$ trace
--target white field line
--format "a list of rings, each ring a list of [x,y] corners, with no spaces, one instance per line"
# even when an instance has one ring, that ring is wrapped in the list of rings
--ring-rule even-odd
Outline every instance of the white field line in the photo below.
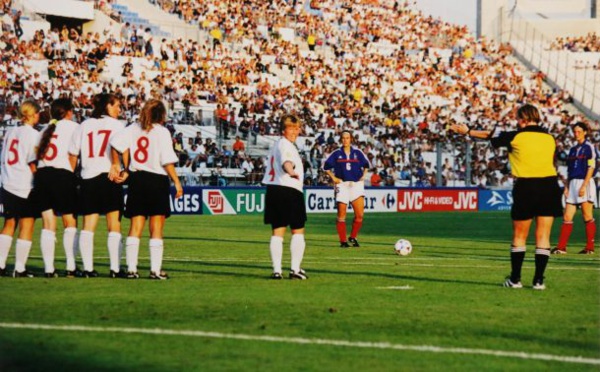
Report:
[[[414,288],[408,285],[404,285],[406,286],[394,286],[380,287],[376,287],[376,289],[380,289],[395,290],[410,290]]]
[[[486,349],[459,348],[424,345],[407,345],[384,342],[372,342],[291,337],[265,336],[243,334],[181,330],[138,328],[100,327],[73,325],[59,325],[12,323],[0,323],[0,328],[7,329],[25,329],[49,331],[86,332],[160,335],[181,336],[220,339],[227,339],[295,344],[320,345],[355,348],[374,349],[400,350],[433,353],[441,353],[490,356],[531,360],[538,360],[577,364],[600,365],[600,359],[577,356],[567,356],[531,353],[516,351],[509,351]]]

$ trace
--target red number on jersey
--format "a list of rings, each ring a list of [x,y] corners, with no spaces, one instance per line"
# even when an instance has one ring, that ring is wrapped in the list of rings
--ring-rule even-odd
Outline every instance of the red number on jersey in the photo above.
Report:
[[[100,130],[95,134],[103,136],[101,143],[100,150],[98,153],[98,157],[102,157],[104,154],[108,145],[109,139],[112,130]],[[89,149],[88,158],[95,158],[94,149],[94,132],[90,132],[87,136],[88,136],[88,141]]]
[[[44,157],[44,160],[48,161],[52,161],[56,158],[58,154],[58,150],[56,144],[53,143],[53,140],[57,138],[58,134],[53,134],[48,145],[48,147],[46,153]]]
[[[13,156],[8,158],[7,163],[9,165],[13,165],[19,162],[19,156],[17,148],[18,148],[19,140],[17,139],[13,139],[10,144],[8,150]]]
[[[270,169],[269,174],[271,177],[270,181],[274,181],[275,176],[274,161],[274,157],[271,157],[270,162]]]
[[[137,148],[135,152],[134,153],[134,159],[139,163],[145,163],[148,159],[148,155],[149,139],[146,137],[140,137],[137,142]]]

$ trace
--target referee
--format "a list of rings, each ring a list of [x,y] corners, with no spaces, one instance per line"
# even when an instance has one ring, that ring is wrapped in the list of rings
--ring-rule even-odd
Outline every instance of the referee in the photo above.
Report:
[[[513,191],[513,198],[514,202],[511,210],[511,217],[513,221],[513,235],[511,247],[511,275],[504,283],[504,287],[517,288],[522,288],[521,277],[521,270],[526,250],[526,242],[531,224],[534,218],[536,225],[535,273],[533,280],[533,289],[542,291],[546,288],[544,282],[544,274],[550,255],[550,234],[554,218],[562,215],[562,196],[557,177],[557,173],[554,164],[554,155],[556,146],[554,138],[543,128],[539,124],[541,120],[538,108],[529,104],[525,104],[517,110],[518,130],[498,133],[485,130],[473,130],[464,124],[454,124],[450,127],[454,132],[480,139],[488,139],[495,148],[504,147],[508,149],[512,174],[516,179]]]

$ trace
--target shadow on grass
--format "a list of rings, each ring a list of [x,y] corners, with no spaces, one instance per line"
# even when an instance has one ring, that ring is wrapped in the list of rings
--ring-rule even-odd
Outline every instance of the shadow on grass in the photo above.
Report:
[[[231,243],[242,243],[255,244],[268,245],[268,242],[265,242],[265,240],[249,240],[231,239],[215,238],[193,237],[169,236],[164,236],[162,240],[169,240],[192,241],[214,242]]]
[[[317,270],[310,270],[307,275],[316,274],[325,274],[362,277],[374,277],[398,280],[411,280],[419,282],[446,283],[452,283],[498,287],[498,282],[491,283],[487,282],[462,280],[460,279],[446,279],[418,276],[402,275],[387,273],[383,273],[360,271],[346,271],[338,270],[321,269]],[[179,269],[169,271],[190,272],[208,274],[224,275],[226,276],[230,275],[244,277],[249,277],[268,278],[271,271],[271,266],[267,265],[242,263],[225,263],[203,262],[193,262],[194,265],[209,267],[222,267],[240,269],[260,269],[269,274],[259,275],[237,270],[232,273],[226,273],[222,271],[210,271],[200,270],[198,271],[186,269],[187,270]]]

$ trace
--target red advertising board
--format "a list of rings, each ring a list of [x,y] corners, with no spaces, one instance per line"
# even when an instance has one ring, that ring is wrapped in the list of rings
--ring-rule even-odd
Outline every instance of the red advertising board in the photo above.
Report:
[[[398,211],[478,211],[478,191],[475,189],[398,189]]]

